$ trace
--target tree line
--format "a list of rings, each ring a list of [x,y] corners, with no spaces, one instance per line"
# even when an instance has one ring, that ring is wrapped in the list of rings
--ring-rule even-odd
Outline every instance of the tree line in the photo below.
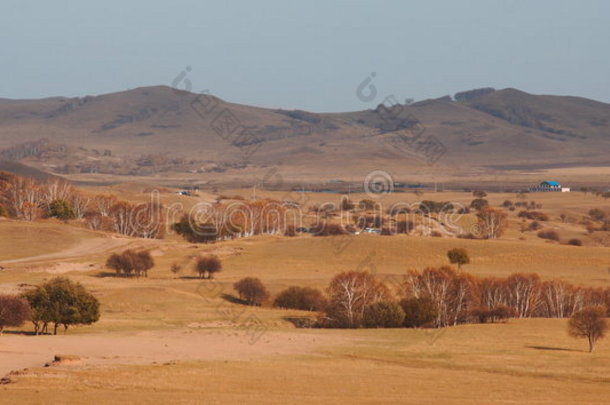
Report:
[[[32,178],[19,176],[5,172],[0,172],[0,213],[15,219],[27,221],[33,221],[43,218],[54,217],[64,221],[77,220],[84,222],[90,229],[114,232],[125,235],[146,238],[161,238],[164,234],[164,218],[162,205],[157,202],[134,204],[126,201],[122,201],[111,195],[98,195],[90,197],[82,193],[68,182],[62,179],[55,178],[42,181],[38,181]]]

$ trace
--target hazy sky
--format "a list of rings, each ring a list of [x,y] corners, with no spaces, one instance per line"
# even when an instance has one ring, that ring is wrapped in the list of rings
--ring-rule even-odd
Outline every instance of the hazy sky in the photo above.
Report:
[[[340,111],[369,108],[391,94],[399,100],[437,97],[476,87],[513,87],[534,93],[582,96],[610,102],[610,0],[581,0],[373,1],[290,0],[264,1],[129,1],[50,1],[0,0],[0,98],[35,98],[60,95],[79,96],[111,92],[149,85],[170,84],[189,65],[191,69],[187,76],[195,92],[205,89],[229,101],[262,106],[306,109],[316,111]],[[377,90],[377,97],[365,102],[356,97],[356,88],[373,71],[376,75],[372,83]]]

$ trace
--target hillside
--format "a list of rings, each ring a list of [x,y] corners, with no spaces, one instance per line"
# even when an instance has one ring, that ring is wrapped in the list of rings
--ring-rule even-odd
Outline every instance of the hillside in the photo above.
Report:
[[[161,86],[80,98],[50,98],[38,100],[0,100],[0,160],[21,162],[46,171],[62,174],[95,173],[142,176],[159,174],[220,173],[239,175],[244,169],[255,170],[270,166],[280,166],[287,172],[328,179],[349,173],[380,169],[396,172],[427,170],[449,173],[481,167],[545,167],[610,165],[607,152],[610,148],[610,105],[577,97],[532,95],[515,89],[483,89],[455,94],[455,98],[446,97],[386,108],[353,112],[320,114],[301,111],[274,110],[230,103],[208,95],[198,95]]]

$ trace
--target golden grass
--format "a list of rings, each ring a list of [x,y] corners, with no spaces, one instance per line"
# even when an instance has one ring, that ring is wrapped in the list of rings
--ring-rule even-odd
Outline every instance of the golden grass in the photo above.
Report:
[[[17,383],[0,386],[0,403],[77,403],[97,401],[101,403],[171,401],[178,403],[389,403],[440,403],[459,404],[482,403],[603,403],[610,393],[610,342],[601,340],[597,353],[585,354],[586,343],[567,337],[565,320],[544,319],[512,320],[506,324],[460,326],[443,330],[296,330],[285,318],[305,313],[268,308],[244,308],[225,299],[222,294],[232,294],[232,283],[247,275],[261,278],[273,294],[290,285],[306,285],[324,288],[339,271],[366,270],[379,274],[392,288],[407,270],[447,264],[446,251],[458,246],[468,250],[472,260],[462,271],[484,276],[505,276],[513,272],[537,272],[544,279],[560,278],[581,285],[609,287],[610,249],[592,245],[575,247],[546,242],[529,233],[521,234],[513,212],[510,231],[500,240],[491,241],[405,236],[285,237],[263,236],[199,246],[183,242],[174,236],[162,241],[131,240],[132,245],[152,249],[156,263],[148,278],[132,279],[117,278],[95,269],[66,274],[85,285],[102,301],[102,321],[92,326],[75,328],[67,333],[70,338],[133,339],[152,333],[177,333],[163,336],[170,345],[181,345],[180,334],[198,328],[232,336],[239,331],[246,317],[253,315],[265,325],[269,333],[280,333],[285,342],[303,335],[330,343],[311,352],[276,355],[270,352],[256,359],[178,358],[174,365],[150,364],[128,365],[120,358],[101,364],[42,368],[14,378]],[[30,223],[4,221],[0,223],[0,253],[4,260],[55,253],[98,234],[60,223]],[[567,235],[582,232],[579,224],[561,224],[557,218],[562,211],[579,218],[590,208],[602,205],[599,198],[573,193],[569,195],[536,194],[535,198],[552,217],[551,225]],[[213,282],[193,278],[192,257],[213,252],[222,257],[224,268]],[[24,266],[14,265],[0,273],[0,285],[35,284],[54,276],[41,270],[24,272]],[[93,251],[63,259],[102,265],[108,252]],[[471,201],[471,195],[464,193],[439,193],[426,199]],[[493,194],[489,199],[496,205],[515,196]],[[172,263],[184,264],[183,272],[177,276],[168,271]],[[220,358],[230,355],[231,347],[218,349]],[[8,349],[0,336],[0,352]],[[49,352],[47,362],[57,353]],[[49,266],[59,260],[47,260]]]

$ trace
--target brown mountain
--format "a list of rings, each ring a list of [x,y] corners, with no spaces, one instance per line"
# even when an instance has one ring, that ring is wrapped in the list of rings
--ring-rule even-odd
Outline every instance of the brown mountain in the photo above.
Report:
[[[374,110],[322,114],[296,110],[276,110],[229,103],[208,95],[199,95],[160,86],[142,88],[116,93],[78,98],[59,97],[36,100],[0,100],[0,160],[21,162],[48,171],[63,173],[88,172],[145,175],[160,173],[241,173],[245,170],[276,165],[294,173],[325,178],[379,168],[405,172],[421,169],[452,172],[459,168],[610,165],[610,104],[576,97],[533,95],[514,89],[480,89],[406,105],[381,105]]]

